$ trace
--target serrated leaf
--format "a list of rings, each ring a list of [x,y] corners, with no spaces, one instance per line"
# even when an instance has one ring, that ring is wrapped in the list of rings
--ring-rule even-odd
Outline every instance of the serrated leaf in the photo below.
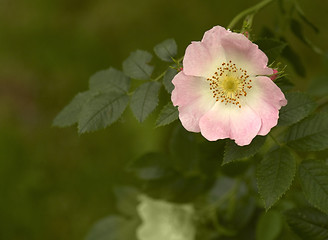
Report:
[[[122,217],[114,215],[109,216],[109,217],[102,219],[95,224],[87,235],[86,240],[128,240],[126,239],[133,240],[137,240],[136,235],[136,229],[139,224],[140,221],[136,219],[131,220],[127,220]]]
[[[97,96],[92,99],[83,106],[81,113],[79,117],[78,126],[78,130],[80,134],[82,133],[94,131],[99,129],[104,128],[116,121],[122,114],[127,106],[129,99],[126,94],[115,92],[110,93],[104,93]]]
[[[256,230],[256,240],[275,240],[280,235],[282,228],[283,221],[282,218],[281,214],[276,211],[268,211],[270,212],[263,213],[260,217],[257,223]]]
[[[168,104],[164,106],[160,113],[158,118],[156,122],[156,127],[163,126],[167,125],[171,123],[179,118],[179,113],[177,107],[174,107],[172,103],[173,102],[168,102]]]
[[[315,109],[316,105],[316,104],[309,96],[304,93],[298,92],[294,92],[290,93],[286,93],[285,97],[287,98],[288,104],[281,109],[279,113],[279,125],[290,125],[295,123],[301,120],[310,114]]]
[[[92,90],[98,90],[104,92],[116,91],[119,92],[128,92],[130,85],[130,79],[121,72],[113,68],[108,68],[110,69],[103,70],[96,73],[90,77],[89,84],[89,88]]]
[[[73,99],[56,117],[53,122],[53,126],[62,127],[67,127],[72,125],[77,122],[81,111],[84,104],[90,100],[97,93],[90,91],[85,91],[87,92],[78,93]]]
[[[173,57],[175,57],[177,53],[177,45],[174,39],[167,39],[154,47],[154,51],[159,58],[164,61],[171,62]]]
[[[285,213],[287,220],[288,224],[296,234],[304,240],[324,240],[328,239],[328,216],[315,209],[309,208],[304,208],[302,209],[294,209],[290,210]]]
[[[165,74],[163,78],[163,84],[168,93],[171,93],[173,91],[174,87],[173,83],[172,82],[172,81],[174,77],[177,73],[177,70],[170,68],[169,67]]]
[[[115,186],[113,190],[114,194],[116,198],[116,206],[119,212],[127,216],[127,217],[136,216],[136,208],[139,202],[137,198],[140,193],[135,188],[126,186]]]
[[[328,214],[328,167],[323,161],[313,160],[306,160],[301,163],[299,167],[299,176],[303,191],[306,197],[311,204],[327,214]]]
[[[143,122],[148,116],[156,107],[158,103],[158,94],[161,84],[157,82],[147,82],[138,87],[133,94],[131,100],[130,106],[132,111],[139,122]]]
[[[270,62],[272,62],[277,58],[279,57],[282,51],[287,45],[286,43],[275,39],[260,39],[254,42],[259,46],[259,47],[267,56],[270,60]]]
[[[232,141],[227,141],[224,155],[222,165],[235,161],[239,161],[251,157],[257,153],[265,142],[266,137],[261,136],[257,136],[249,145],[245,146],[239,146]]]
[[[288,145],[293,148],[297,150],[304,151],[319,151],[328,148],[328,113],[322,112],[311,116],[292,126],[290,128],[287,132],[286,139]]]
[[[131,53],[129,57],[123,62],[123,72],[128,76],[134,79],[143,80],[147,80],[151,78],[151,75],[153,71],[154,67],[148,64],[151,60],[152,58],[152,54],[146,51],[141,50],[137,50],[137,51]]]
[[[289,188],[294,178],[296,170],[296,162],[293,156],[287,148],[279,148],[271,152],[267,153],[264,158],[259,165],[257,172],[257,180],[259,192],[261,196],[265,203],[265,207],[267,210],[273,206],[279,199]]]

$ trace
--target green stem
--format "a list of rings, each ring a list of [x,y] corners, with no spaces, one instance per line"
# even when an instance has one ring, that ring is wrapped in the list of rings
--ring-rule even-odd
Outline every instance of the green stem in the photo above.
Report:
[[[164,72],[163,72],[152,81],[157,81],[163,77],[167,71],[166,69]]]
[[[154,79],[151,81],[157,81],[161,79],[165,74],[167,71],[167,69],[164,71],[158,76]],[[183,60],[184,57],[183,56],[181,57],[177,60],[174,62],[179,63]]]
[[[275,0],[264,0],[259,3],[247,9],[246,9],[233,18],[231,22],[230,23],[227,28],[231,30],[232,29],[233,29],[236,24],[243,18],[250,14],[256,13],[258,11],[269,4]]]

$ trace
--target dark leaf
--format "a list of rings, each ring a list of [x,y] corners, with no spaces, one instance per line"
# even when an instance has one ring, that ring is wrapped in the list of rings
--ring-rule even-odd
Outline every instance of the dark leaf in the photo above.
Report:
[[[167,39],[154,47],[154,51],[159,58],[164,61],[171,62],[173,57],[175,57],[177,53],[177,45],[174,39]]]
[[[79,116],[78,129],[79,133],[91,132],[106,127],[119,119],[120,116],[122,115],[128,104],[129,99],[127,95],[123,93],[114,92],[110,93],[104,93],[97,96],[93,98],[83,106],[82,110]]]
[[[148,116],[156,107],[158,103],[158,93],[161,86],[161,84],[157,82],[148,82],[141,85],[141,86],[136,89],[132,96],[130,106],[132,111],[136,117],[139,122],[143,122]]]

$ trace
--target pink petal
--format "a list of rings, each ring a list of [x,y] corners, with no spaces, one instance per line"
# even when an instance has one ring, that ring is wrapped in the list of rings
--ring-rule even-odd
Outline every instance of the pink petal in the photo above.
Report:
[[[215,101],[211,94],[208,83],[204,78],[185,75],[184,72],[179,72],[174,78],[172,82],[175,86],[174,91],[173,89],[171,99],[174,106],[179,106],[179,117],[182,124],[188,131],[196,132],[200,132],[199,123],[199,119],[214,105]]]
[[[186,49],[183,61],[183,70],[186,75],[199,76],[207,78],[210,70],[210,67],[213,63],[213,59],[209,51],[203,43],[199,42],[192,42]]]
[[[172,82],[175,87],[173,91],[172,92],[171,99],[173,103],[174,106],[184,106],[189,104],[196,99],[202,96],[206,97],[211,96],[210,88],[208,82],[204,78],[186,75],[185,75],[184,71],[180,71],[173,79]]]
[[[252,140],[257,134],[261,126],[261,120],[259,116],[249,107],[247,105],[243,105],[241,109],[233,105],[226,105],[218,101],[200,120],[200,127],[202,135],[207,139],[211,141],[227,138],[234,139],[236,143],[241,146],[250,144]]]
[[[246,37],[242,34],[234,33],[229,31],[229,34],[224,35],[221,40],[221,43],[225,53],[226,59],[228,61],[230,60],[237,65],[237,66],[247,70],[248,74],[252,76],[261,75],[269,75],[273,73],[272,69],[267,67],[268,59],[266,55],[259,49],[257,45],[253,43]]]
[[[201,118],[204,114],[208,112],[215,103],[213,100],[200,97],[192,102],[185,106],[181,107],[178,108],[179,112],[179,118],[182,124],[186,130],[193,132],[200,132],[199,122]],[[211,102],[207,101],[210,100]]]
[[[270,78],[261,76],[263,77],[256,77],[253,81],[253,86],[252,91],[249,92],[246,99],[248,105],[260,116],[262,121],[262,125],[258,134],[261,135],[266,135],[273,127],[277,125],[278,120],[279,116],[279,109],[287,104],[287,100],[286,100],[284,95],[280,89]]]
[[[202,40],[201,41],[206,47],[209,51],[213,59],[215,59],[220,65],[224,60],[225,62],[225,58],[224,51],[221,45],[221,38],[230,33],[230,31],[228,31],[224,28],[220,26],[216,26],[211,29],[205,32],[205,33]]]

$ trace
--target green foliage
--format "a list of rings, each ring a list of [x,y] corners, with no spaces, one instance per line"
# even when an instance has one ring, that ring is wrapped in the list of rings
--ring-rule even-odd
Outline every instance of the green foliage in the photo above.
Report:
[[[195,224],[198,239],[215,239],[240,240],[254,238],[261,240],[297,239],[282,217],[281,211],[295,206],[307,204],[306,200],[324,213],[328,213],[328,179],[327,164],[317,161],[303,160],[302,153],[308,151],[320,151],[328,148],[328,113],[317,113],[312,115],[316,108],[325,105],[326,98],[318,99],[318,105],[308,94],[290,91],[296,86],[287,78],[287,72],[274,81],[285,94],[289,104],[280,110],[278,127],[272,129],[275,141],[266,141],[266,136],[256,136],[249,145],[241,147],[229,139],[222,141],[210,142],[203,138],[201,134],[188,132],[179,124],[167,129],[172,133],[165,141],[168,146],[161,148],[162,152],[149,152],[130,162],[127,168],[133,178],[133,187],[115,187],[116,209],[120,216],[113,215],[97,223],[89,234],[87,240],[108,239],[118,240],[135,239],[135,232],[139,222],[137,208],[141,194],[157,199],[180,203],[187,203],[195,209]],[[154,66],[150,65],[153,56],[149,52],[138,50],[132,53],[123,63],[123,72],[112,68],[98,72],[90,78],[89,91],[78,94],[68,106],[54,119],[54,126],[69,126],[78,121],[79,133],[93,131],[107,126],[118,120],[130,102],[130,108],[138,121],[142,122],[160,105],[161,110],[156,121],[156,127],[168,125],[179,118],[179,110],[169,101],[165,106],[161,105],[169,99],[174,87],[172,80],[180,70],[182,57],[176,60],[177,44],[173,39],[168,39],[155,46],[154,51],[158,58],[170,64],[157,77],[153,75]],[[277,36],[282,31],[267,31],[267,34],[255,42],[268,57],[272,67],[279,67],[280,56],[290,61],[300,76],[305,76],[305,68],[298,55],[291,47],[284,35]],[[308,239],[321,239],[327,229],[321,223],[327,216],[314,210],[306,210],[303,215],[295,215],[291,210],[286,215],[288,224],[300,237]],[[302,23],[306,24],[316,30],[297,4],[290,2],[291,9],[284,10],[284,14],[297,12],[303,22],[298,21],[291,15],[288,19],[293,34],[315,51],[320,52],[308,39],[304,34]],[[302,187],[305,197],[299,191],[298,185],[278,204],[275,210],[271,209],[291,186],[299,166],[299,182]],[[253,18],[253,11],[246,18],[248,35],[253,36],[250,32]],[[316,97],[325,97],[325,92],[315,86],[312,95]],[[325,152],[303,153],[317,158],[325,155]],[[265,0],[254,7],[252,11],[272,1]],[[265,213],[258,197],[264,199]],[[162,84],[167,92],[162,91],[159,100],[159,92]],[[304,223],[305,235],[299,229]],[[135,81],[132,85],[130,79],[135,80],[146,80],[141,82]],[[236,19],[232,25],[243,19]],[[313,215],[320,215],[315,221]],[[316,85],[325,86],[322,82]],[[315,229],[319,226],[321,230]]]
[[[102,219],[95,224],[94,225],[88,234],[86,238],[86,240],[128,240],[126,239],[133,240],[137,240],[135,232],[137,225],[138,227],[139,221],[135,220],[128,220],[120,216],[112,215],[103,219]]]
[[[128,96],[123,93],[113,92],[111,93],[104,93],[100,94],[93,98],[84,105],[79,116],[78,127],[78,131],[80,134],[82,133],[94,131],[99,129],[104,128],[116,121],[117,121],[127,107],[129,100]]]
[[[164,61],[171,62],[172,62],[172,59],[176,56],[177,52],[177,45],[174,39],[167,39],[154,47],[154,51],[159,58]]]
[[[311,204],[322,211],[328,214],[328,167],[323,161],[313,160],[306,160],[301,163],[299,167],[299,176],[303,191],[306,197]]]
[[[131,53],[129,57],[123,62],[123,72],[128,76],[134,79],[142,80],[146,80],[150,79],[153,71],[154,67],[149,65],[148,63],[150,62],[152,58],[152,54],[146,51],[141,50],[137,50],[137,51]]]
[[[179,115],[179,113],[177,107],[174,107],[172,103],[173,102],[168,102],[163,108],[160,113],[158,119],[157,117],[156,126],[158,127],[167,125],[173,122],[178,119]]]
[[[257,136],[249,145],[243,146],[239,146],[232,141],[227,141],[223,160],[222,165],[235,161],[238,161],[246,159],[251,157],[255,155],[261,148],[265,141],[266,137],[261,136]]]
[[[56,117],[53,122],[53,126],[62,127],[67,127],[72,125],[78,122],[81,110],[82,110],[84,104],[88,102],[96,93],[91,91],[88,91],[77,94],[73,99]]]
[[[130,79],[121,72],[113,68],[111,68],[98,72],[91,76],[89,82],[89,86],[90,90],[96,91],[109,92],[115,91],[118,92],[128,92],[130,87]]]
[[[272,62],[279,57],[281,53],[283,50],[287,45],[286,43],[275,39],[260,39],[256,41],[255,42],[264,53],[266,54],[270,61],[270,63]]]
[[[309,208],[301,208],[299,209],[294,209],[287,211],[285,215],[286,215],[287,221],[290,226],[301,239],[306,240],[321,240],[328,239],[328,216],[322,213],[315,209]]]
[[[301,120],[307,116],[315,109],[316,105],[316,103],[307,95],[303,93],[299,92],[294,92],[290,93],[287,93],[285,96],[288,102],[288,104],[281,109],[279,113],[279,125],[290,125],[295,123]]]
[[[158,93],[161,86],[161,84],[157,82],[148,82],[143,84],[137,88],[132,96],[130,106],[132,111],[139,122],[143,122],[148,116],[156,107],[158,103]]]
[[[163,80],[163,84],[168,93],[171,93],[173,91],[174,87],[174,84],[173,86],[172,81],[174,77],[177,73],[178,72],[174,69],[170,68],[169,67],[165,74]]]
[[[257,173],[257,179],[259,191],[260,194],[265,203],[265,208],[268,209],[272,207],[279,199],[289,188],[294,178],[296,171],[296,162],[293,156],[290,151],[286,148],[279,148],[275,150],[266,154],[264,158],[259,165]]]
[[[282,228],[282,224],[283,222],[282,217],[280,213],[276,211],[268,211],[270,212],[263,213],[260,217],[257,223],[256,230],[256,240],[273,240],[277,239],[281,232]]]
[[[304,151],[318,151],[328,148],[328,113],[321,112],[311,116],[292,126],[287,133],[286,141],[289,146],[297,150]]]

